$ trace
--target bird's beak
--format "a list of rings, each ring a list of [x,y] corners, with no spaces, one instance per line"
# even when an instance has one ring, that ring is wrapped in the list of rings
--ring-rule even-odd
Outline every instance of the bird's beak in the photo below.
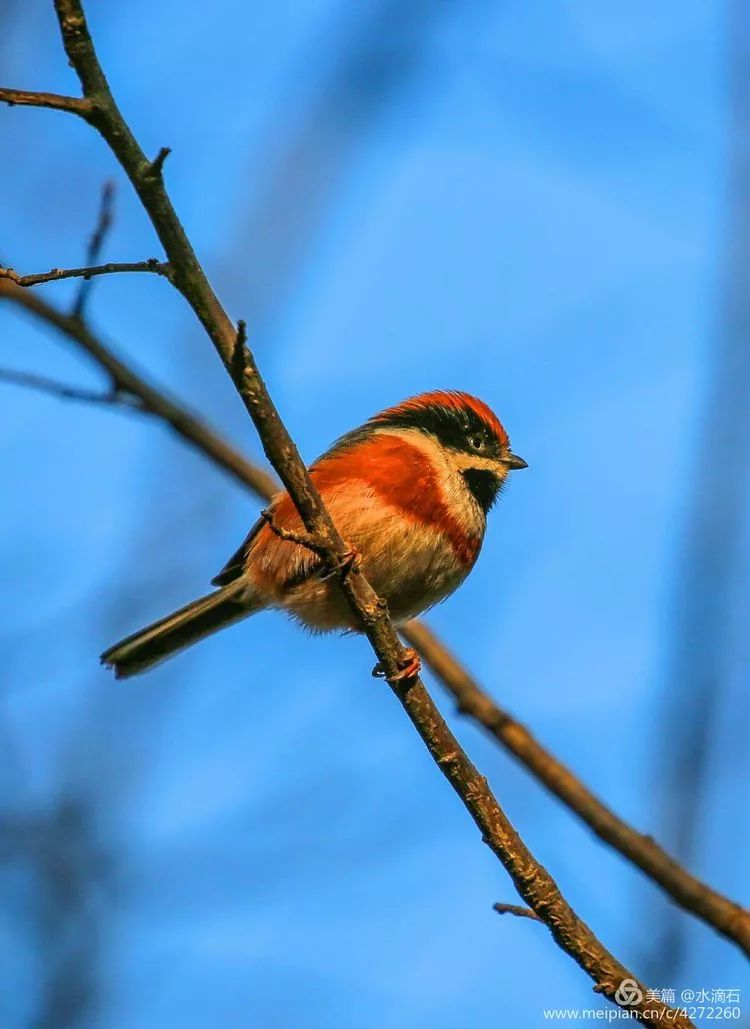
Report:
[[[527,462],[523,459],[515,454],[509,453],[505,458],[504,462],[510,470],[517,470],[527,468],[528,466]]]

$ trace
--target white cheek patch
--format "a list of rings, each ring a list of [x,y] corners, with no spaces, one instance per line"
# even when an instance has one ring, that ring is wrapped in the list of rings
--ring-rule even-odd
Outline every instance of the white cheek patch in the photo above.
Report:
[[[459,525],[469,536],[482,538],[486,527],[485,515],[469,489],[461,472],[471,469],[490,471],[503,482],[508,470],[496,460],[476,454],[464,453],[443,447],[435,438],[419,430],[385,428],[378,431],[399,438],[425,453],[438,473],[438,480],[443,499]]]
[[[449,451],[448,456],[449,463],[459,472],[471,470],[489,471],[500,478],[503,478],[506,473],[506,468],[496,459],[468,453]]]

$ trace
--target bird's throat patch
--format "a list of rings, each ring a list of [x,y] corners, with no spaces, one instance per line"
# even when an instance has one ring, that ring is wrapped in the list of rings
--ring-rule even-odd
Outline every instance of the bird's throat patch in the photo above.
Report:
[[[499,478],[494,472],[484,469],[466,468],[461,473],[470,491],[486,515],[496,500],[502,483]]]

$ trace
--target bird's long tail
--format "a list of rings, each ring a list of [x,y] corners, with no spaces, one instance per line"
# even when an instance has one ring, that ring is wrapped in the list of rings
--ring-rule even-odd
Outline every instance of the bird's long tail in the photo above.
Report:
[[[127,637],[110,648],[101,655],[101,662],[114,670],[116,678],[126,678],[143,672],[222,628],[259,610],[263,605],[260,600],[248,594],[247,582],[233,582],[191,603],[166,617]]]

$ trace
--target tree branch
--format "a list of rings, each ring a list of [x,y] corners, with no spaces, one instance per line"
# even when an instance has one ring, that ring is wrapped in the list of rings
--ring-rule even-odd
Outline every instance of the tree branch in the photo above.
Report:
[[[160,262],[155,258],[150,258],[144,261],[137,262],[111,263],[67,269],[55,268],[48,272],[25,275],[19,275],[11,268],[0,268],[0,279],[7,279],[20,287],[29,287],[48,282],[72,278],[81,278],[88,280],[96,276],[119,273],[136,272],[153,273],[171,279],[171,270],[168,263]]]
[[[99,264],[105,241],[114,221],[114,204],[115,188],[113,180],[107,180],[104,184],[101,193],[100,209],[95,227],[88,244],[86,256],[86,265],[90,267]],[[85,276],[81,282],[72,308],[71,313],[79,319],[83,317],[85,309],[93,284],[91,276]]]
[[[459,712],[472,718],[477,722],[577,816],[603,841],[639,868],[665,891],[679,905],[711,926],[750,956],[750,911],[716,891],[689,873],[650,836],[639,832],[615,814],[560,761],[539,743],[528,728],[496,704],[427,625],[415,619],[402,628],[402,634],[421,655],[430,669],[455,698]]]
[[[207,456],[245,486],[267,500],[279,489],[278,483],[270,474],[250,463],[196,415],[170,398],[165,392],[150,384],[119,358],[79,319],[63,312],[45,301],[36,293],[16,286],[9,281],[0,279],[0,301],[4,298],[10,300],[38,319],[53,326],[105,372],[110,382],[112,392],[137,398],[142,411],[159,418],[192,447]]]
[[[88,99],[51,93],[30,91],[0,87],[0,101],[12,106],[29,106],[64,111],[75,114],[89,121],[92,111],[92,106]]]
[[[175,211],[163,184],[164,147],[154,161],[148,159],[119,110],[98,60],[79,0],[54,0],[64,48],[69,61],[79,79],[85,99],[90,106],[90,121],[107,142],[131,183],[152,223],[172,267],[172,281],[193,309],[219,354],[226,368],[230,367],[235,350],[236,330],[213,291]]]
[[[270,398],[242,332],[237,333],[212,290],[165,192],[160,168],[155,175],[116,106],[95,55],[79,0],[54,0],[65,50],[93,107],[91,121],[104,136],[130,178],[155,227],[174,272],[173,281],[200,319],[231,375],[262,440],[263,448],[289,491],[304,525],[334,569],[351,553],[333,523],[297,451]],[[482,837],[507,869],[519,894],[548,927],[556,941],[594,980],[597,990],[617,1004],[617,990],[623,979],[633,977],[606,949],[565,900],[553,879],[524,845],[489,788],[449,730],[419,678],[395,681],[405,653],[383,605],[355,563],[340,578],[341,589],[382,665],[393,690],[435,760],[482,833]],[[662,1018],[684,1028],[692,1024],[686,1017],[658,1002],[641,1000],[627,1009],[640,1012],[645,1021]]]
[[[520,905],[498,902],[493,905],[493,910],[499,914],[511,914],[517,917],[525,918],[537,921],[542,921],[535,912],[528,908]]]
[[[32,389],[38,392],[46,393],[59,398],[100,405],[117,406],[128,406],[136,410],[143,410],[139,407],[133,408],[132,402],[128,405],[122,396],[115,391],[102,392],[67,385],[47,377],[25,372],[0,368],[0,381],[10,384]]]

